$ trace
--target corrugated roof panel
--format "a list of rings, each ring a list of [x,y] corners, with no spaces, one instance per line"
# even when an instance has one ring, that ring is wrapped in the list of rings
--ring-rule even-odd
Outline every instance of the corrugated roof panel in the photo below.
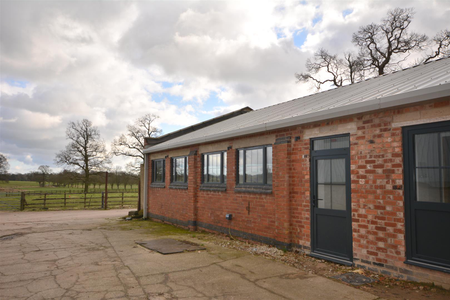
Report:
[[[431,88],[450,83],[450,58],[446,58],[423,65],[417,66],[404,70],[370,79],[354,84],[330,90],[277,104],[264,108],[249,112],[173,139],[146,149],[146,152],[151,152],[188,145],[191,140],[193,144],[203,141],[212,141],[218,136],[234,134],[247,134],[254,128],[258,127],[260,131],[265,131],[264,127],[282,120],[287,120],[304,116],[315,115],[321,112],[325,114],[347,106],[351,107],[366,102],[386,99],[390,97],[424,89]]]

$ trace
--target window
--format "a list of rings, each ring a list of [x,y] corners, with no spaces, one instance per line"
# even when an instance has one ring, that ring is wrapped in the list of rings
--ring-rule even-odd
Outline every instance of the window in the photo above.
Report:
[[[172,183],[181,184],[187,184],[188,174],[188,158],[189,157],[186,156],[182,157],[178,157],[172,158]]]
[[[225,184],[227,175],[227,153],[224,151],[220,152],[210,153],[203,155],[203,169],[202,180],[204,184]]]
[[[238,184],[265,185],[272,185],[272,146],[262,146],[260,147],[255,147],[243,149],[238,150]]]
[[[165,160],[163,159],[159,159],[157,160],[153,160],[152,163],[152,182],[157,183],[164,183],[165,181]]]

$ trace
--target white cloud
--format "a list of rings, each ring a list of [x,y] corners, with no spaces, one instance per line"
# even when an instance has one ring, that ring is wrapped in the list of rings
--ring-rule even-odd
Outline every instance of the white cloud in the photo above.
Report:
[[[126,129],[126,125],[148,112],[159,114],[158,125],[171,128],[191,125],[204,119],[247,106],[258,108],[299,97],[311,92],[308,86],[296,84],[294,74],[303,71],[306,59],[321,46],[337,54],[352,47],[350,35],[362,25],[380,21],[388,9],[398,6],[416,8],[416,18],[412,24],[412,29],[431,35],[447,26],[450,10],[446,1],[334,1],[285,1],[112,1],[71,1],[57,2],[0,1],[0,64],[2,68],[0,79],[1,103],[0,116],[2,149],[22,170],[26,155],[32,155],[33,163],[52,165],[55,153],[65,147],[65,128],[68,122],[88,118],[99,128],[102,136],[107,143]],[[293,35],[300,30],[309,33],[301,50],[295,46]],[[343,10],[352,10],[351,14],[343,17]],[[211,104],[211,95],[219,100]],[[161,82],[174,84],[165,88]],[[429,15],[433,15],[433,22],[429,22]]]

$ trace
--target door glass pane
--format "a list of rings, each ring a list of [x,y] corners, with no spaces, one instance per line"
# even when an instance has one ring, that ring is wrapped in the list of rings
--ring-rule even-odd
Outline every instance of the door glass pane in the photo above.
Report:
[[[268,147],[266,148],[267,160],[267,184],[272,184],[272,172],[273,174],[272,167],[272,147]]]
[[[345,159],[332,159],[328,160],[317,160],[317,184],[318,206],[320,208],[339,210],[346,210],[346,189],[345,166]]]
[[[345,137],[338,137],[326,139],[314,140],[313,145],[314,150],[324,150],[331,149],[348,148],[349,146],[349,137],[347,136]]]
[[[345,163],[345,159],[334,159],[331,161],[332,179],[332,209],[342,210],[346,210],[346,192]]]
[[[442,187],[443,185],[442,192],[442,198],[444,203],[450,203],[450,169],[445,169],[443,170],[442,171],[442,180],[443,182]]]
[[[317,163],[317,204],[319,208],[325,208],[330,209],[331,207],[331,160],[318,160]]]
[[[417,201],[426,202],[441,202],[440,177],[440,169],[420,168],[416,170],[416,183]]]
[[[434,167],[439,166],[439,158],[438,133],[433,133],[429,134],[419,134],[415,135],[415,145],[416,163],[416,167]]]
[[[245,165],[246,172],[245,177],[246,175],[246,182],[249,183],[263,183],[263,149],[255,149],[253,150],[246,150],[246,167]]]
[[[440,134],[441,142],[441,148],[442,166],[450,166],[450,132],[444,132]]]
[[[350,147],[349,146],[349,136],[345,137],[331,138],[331,149],[346,148]]]

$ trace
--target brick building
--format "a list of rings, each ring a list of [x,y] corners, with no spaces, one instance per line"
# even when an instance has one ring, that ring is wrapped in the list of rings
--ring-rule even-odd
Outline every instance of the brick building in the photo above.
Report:
[[[149,217],[196,229],[213,230],[287,248],[299,248],[313,256],[348,265],[354,265],[405,279],[434,282],[450,288],[450,59],[447,58],[344,87],[323,92],[253,111],[247,108],[161,137],[147,139],[144,214]]]

